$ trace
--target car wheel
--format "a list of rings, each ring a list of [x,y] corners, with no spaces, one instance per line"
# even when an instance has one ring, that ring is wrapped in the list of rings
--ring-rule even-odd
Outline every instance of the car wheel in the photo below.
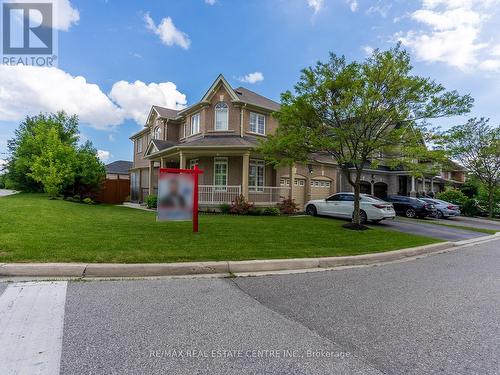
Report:
[[[444,216],[442,212],[438,210],[436,214],[437,219],[443,219]]]
[[[405,216],[409,218],[415,218],[416,216],[416,211],[412,208],[408,208],[405,212]]]
[[[362,210],[360,210],[360,223],[362,224],[364,224],[368,221],[366,212]],[[354,217],[354,213],[353,212],[352,218]]]
[[[306,214],[313,216],[316,216],[317,214],[317,210],[315,206],[313,205],[308,205],[306,209]]]

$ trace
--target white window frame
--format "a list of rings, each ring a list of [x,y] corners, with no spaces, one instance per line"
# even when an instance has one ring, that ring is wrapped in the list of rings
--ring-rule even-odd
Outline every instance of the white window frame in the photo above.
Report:
[[[226,157],[215,157],[214,160],[213,176],[213,180],[214,190],[217,191],[227,191],[228,179],[228,174],[229,176],[228,169],[228,158]],[[216,174],[217,164],[225,164],[225,184],[223,185],[218,185],[216,184],[216,180],[217,172]]]
[[[266,133],[266,116],[262,114],[253,112],[250,112],[249,121],[249,131],[252,133],[261,135],[265,135]],[[260,129],[259,119],[263,119],[262,129]]]
[[[248,177],[249,185],[249,191],[252,192],[264,192],[265,182],[265,160],[250,159],[249,168],[249,179]],[[253,184],[250,183],[252,177],[251,174],[252,167],[255,167],[256,174],[255,177],[255,183]],[[262,183],[260,186],[259,181],[258,168],[262,168]]]
[[[154,129],[153,134],[153,139],[161,140],[161,128],[160,126],[156,126]]]
[[[143,146],[142,138],[138,138],[140,139],[136,139],[136,153],[142,153],[142,144]]]
[[[229,121],[229,106],[224,102],[218,102],[215,106],[215,116],[214,129],[217,131],[225,131],[229,130],[229,125],[228,127]],[[226,115],[225,119],[225,123],[222,127],[218,126],[219,121],[218,120],[219,112],[220,112],[222,108],[220,107],[224,106]]]
[[[191,135],[199,134],[200,132],[200,119],[201,117],[199,112],[191,116]]]

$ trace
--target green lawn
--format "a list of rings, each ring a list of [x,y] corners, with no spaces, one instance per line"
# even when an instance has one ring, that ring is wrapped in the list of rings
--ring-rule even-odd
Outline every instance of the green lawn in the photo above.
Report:
[[[268,217],[200,215],[200,233],[192,234],[190,222],[155,222],[155,213],[128,208],[108,205],[91,206],[59,200],[50,200],[42,194],[19,194],[0,198],[0,262],[118,262],[135,263],[207,260],[231,260],[353,255],[404,248],[439,242],[439,240],[376,228],[361,232],[355,232],[340,227],[346,222],[325,218],[301,217]]]

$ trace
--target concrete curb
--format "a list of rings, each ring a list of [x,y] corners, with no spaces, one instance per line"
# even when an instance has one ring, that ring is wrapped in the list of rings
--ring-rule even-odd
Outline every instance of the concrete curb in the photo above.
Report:
[[[153,264],[148,263],[142,264],[115,264],[96,263],[92,264],[70,263],[10,263],[0,264],[0,277],[75,277],[79,278],[98,277],[135,277],[168,276],[217,275],[228,276],[232,274],[273,271],[324,269],[349,266],[358,266],[389,262],[446,251],[454,248],[488,241],[500,237],[500,232],[496,234],[453,243],[445,242],[423,246],[392,251],[352,256],[288,259],[254,260],[236,261],[163,263]]]

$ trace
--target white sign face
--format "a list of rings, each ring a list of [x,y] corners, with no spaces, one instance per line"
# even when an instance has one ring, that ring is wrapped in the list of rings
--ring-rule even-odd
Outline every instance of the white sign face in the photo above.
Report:
[[[158,190],[157,215],[157,219],[163,221],[179,221],[192,220],[193,210],[194,179],[192,175],[161,172],[159,173]]]

